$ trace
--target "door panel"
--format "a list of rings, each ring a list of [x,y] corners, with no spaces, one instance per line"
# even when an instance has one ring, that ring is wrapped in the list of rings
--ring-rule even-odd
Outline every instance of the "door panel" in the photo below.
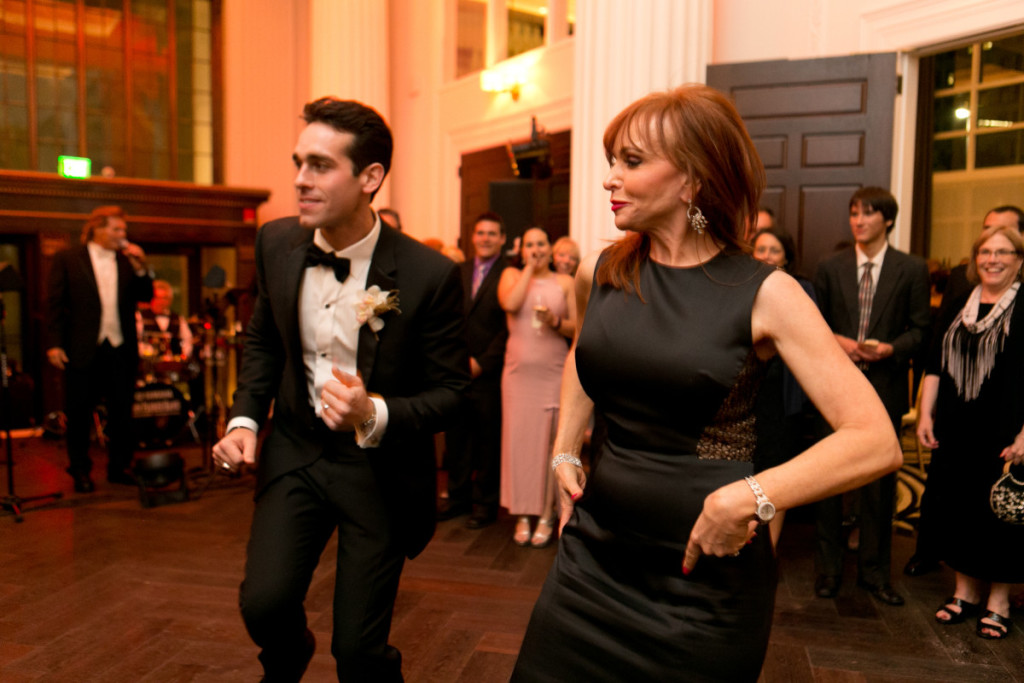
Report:
[[[768,184],[761,203],[775,213],[777,225],[795,238],[802,272],[811,276],[820,261],[833,253],[837,245],[851,241],[847,218],[849,196],[860,187],[875,185],[888,188],[890,180],[894,98],[897,93],[896,61],[893,53],[822,59],[714,65],[708,67],[708,84],[730,95],[746,124],[766,170]]]

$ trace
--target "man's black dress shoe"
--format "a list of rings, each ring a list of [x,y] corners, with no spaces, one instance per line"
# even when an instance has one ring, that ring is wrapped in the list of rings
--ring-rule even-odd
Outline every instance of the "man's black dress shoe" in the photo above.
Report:
[[[452,503],[450,502],[442,506],[438,513],[437,517],[439,521],[446,521],[470,513],[470,505],[467,503]]]
[[[492,509],[480,506],[474,506],[472,513],[465,523],[466,528],[471,529],[479,529],[490,525],[496,521],[497,517],[496,511]]]
[[[68,472],[72,477],[74,482],[73,486],[76,493],[89,493],[94,492],[95,486],[91,478],[88,474],[84,473]]]
[[[819,575],[815,582],[815,592],[818,597],[823,598],[835,598],[838,593],[840,582],[839,576]]]
[[[126,472],[108,471],[107,480],[109,483],[122,485],[135,486],[136,482],[134,478]]]
[[[894,591],[891,585],[885,584],[879,586],[875,586],[864,582],[858,581],[858,586],[870,592],[874,598],[890,606],[900,606],[904,605],[904,598]]]
[[[938,561],[922,558],[915,554],[908,561],[903,570],[904,574],[909,576],[916,577],[921,576],[939,569],[940,565]]]

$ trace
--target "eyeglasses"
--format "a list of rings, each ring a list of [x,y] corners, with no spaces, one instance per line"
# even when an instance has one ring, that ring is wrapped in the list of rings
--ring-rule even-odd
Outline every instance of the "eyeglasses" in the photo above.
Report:
[[[993,256],[1000,258],[1006,258],[1018,255],[1018,252],[1014,250],[1004,249],[991,250],[989,249],[980,249],[978,252],[978,258],[987,259]]]

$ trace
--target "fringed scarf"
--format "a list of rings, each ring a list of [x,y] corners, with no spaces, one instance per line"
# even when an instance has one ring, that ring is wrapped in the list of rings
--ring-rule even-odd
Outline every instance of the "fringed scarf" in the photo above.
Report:
[[[992,371],[996,355],[1002,350],[1004,342],[1010,331],[1010,323],[1020,283],[1015,281],[982,320],[977,321],[982,287],[976,286],[964,306],[942,338],[942,368],[949,372],[961,397],[969,401],[978,397],[982,384]]]

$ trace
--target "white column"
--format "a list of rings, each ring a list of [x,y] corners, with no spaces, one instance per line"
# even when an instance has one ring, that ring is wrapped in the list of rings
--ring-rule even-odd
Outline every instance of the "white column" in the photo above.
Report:
[[[651,91],[664,90],[689,82],[705,82],[712,38],[712,0],[588,0],[576,4],[574,113],[573,118],[570,218],[570,233],[585,254],[600,249],[622,234],[614,226],[607,193],[601,186],[608,167],[601,139],[607,124],[628,104]]]
[[[508,11],[505,0],[488,0],[486,15],[486,40],[485,67],[491,67],[508,57]]]
[[[329,95],[345,99],[357,100],[372,107],[389,120],[388,3],[381,0],[310,0],[310,40],[311,88],[309,100]],[[389,199],[389,184],[386,180],[374,202],[377,207],[387,206]]]
[[[569,28],[567,0],[548,0],[548,12],[545,19],[545,44],[551,45],[565,39],[569,36]]]

